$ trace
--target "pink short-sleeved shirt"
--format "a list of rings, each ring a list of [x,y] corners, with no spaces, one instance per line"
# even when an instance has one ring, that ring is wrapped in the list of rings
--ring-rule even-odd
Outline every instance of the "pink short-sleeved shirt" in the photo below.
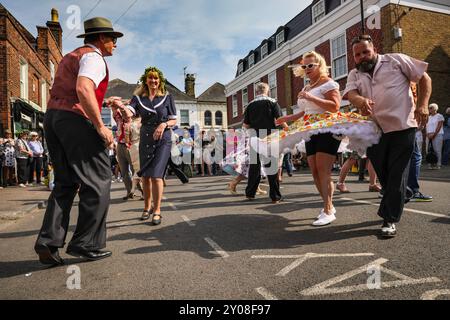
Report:
[[[382,129],[384,133],[404,130],[417,127],[418,125],[414,117],[415,106],[412,92],[410,86],[410,82],[417,82],[422,78],[428,67],[428,63],[415,59],[403,54],[392,53],[392,54],[378,55],[378,60],[374,70],[373,77],[368,73],[361,72],[354,68],[348,76],[346,88],[343,95],[345,99],[349,91],[358,90],[359,94],[374,101],[373,114],[373,118]]]

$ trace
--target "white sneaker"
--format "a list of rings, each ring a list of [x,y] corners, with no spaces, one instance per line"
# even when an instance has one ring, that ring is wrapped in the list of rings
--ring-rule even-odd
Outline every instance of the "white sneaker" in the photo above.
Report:
[[[316,219],[322,219],[320,218],[327,214],[325,212],[322,208],[320,212],[320,213],[317,217]],[[334,206],[331,212],[331,214],[335,215],[336,213],[337,212],[335,207]]]
[[[336,218],[334,214],[329,215],[325,214],[325,215],[321,217],[312,224],[314,226],[323,226],[327,225],[336,220]]]
[[[22,183],[23,184],[19,184],[19,187],[26,188],[26,186]]]

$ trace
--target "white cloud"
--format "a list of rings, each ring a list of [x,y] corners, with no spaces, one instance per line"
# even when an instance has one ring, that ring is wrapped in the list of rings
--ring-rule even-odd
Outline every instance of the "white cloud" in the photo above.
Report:
[[[223,0],[219,1],[203,0],[139,0],[114,27],[126,35],[119,40],[116,55],[108,59],[112,77],[119,77],[128,82],[136,82],[143,70],[150,65],[157,65],[166,73],[166,77],[180,89],[184,89],[183,67],[188,66],[188,72],[197,74],[198,80],[197,95],[215,82],[227,83],[234,78],[237,62],[251,50],[257,47],[263,39],[272,35],[280,25],[285,24],[312,1],[286,0],[267,0],[263,2],[259,0]],[[65,21],[68,17],[66,10],[68,6],[74,4],[79,6],[83,17],[96,4],[98,0],[63,0],[56,3],[52,0],[42,0],[37,7],[34,1],[7,0],[2,3],[34,34],[35,26],[49,20],[51,7],[56,6],[59,10],[61,24],[66,29]],[[113,21],[120,17],[135,0],[104,0],[87,17],[104,16]],[[75,31],[68,37],[70,31],[64,30],[64,51],[67,52],[82,44],[75,36],[83,31]],[[31,5],[36,10],[28,10]]]

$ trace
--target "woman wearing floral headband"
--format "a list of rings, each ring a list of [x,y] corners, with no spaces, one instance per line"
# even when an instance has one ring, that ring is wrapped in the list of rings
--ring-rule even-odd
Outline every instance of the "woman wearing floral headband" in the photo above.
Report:
[[[114,101],[118,108],[127,112],[128,116],[139,114],[142,120],[142,124],[140,132],[140,143],[139,148],[141,169],[139,175],[143,177],[145,205],[141,220],[148,220],[153,213],[152,221],[153,225],[159,225],[161,222],[161,203],[163,192],[163,180],[165,169],[169,159],[172,145],[170,128],[176,125],[177,114],[175,104],[173,98],[165,89],[165,79],[163,73],[155,67],[149,67],[145,71],[140,80],[140,85],[135,92],[129,106],[125,106],[118,100]],[[153,207],[151,205],[153,199]]]

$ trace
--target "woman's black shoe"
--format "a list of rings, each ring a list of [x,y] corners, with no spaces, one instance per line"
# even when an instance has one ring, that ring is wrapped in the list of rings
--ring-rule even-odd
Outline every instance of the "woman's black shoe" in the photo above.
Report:
[[[161,222],[162,218],[160,214],[154,214],[152,220],[152,224],[156,226],[157,225],[161,224]],[[157,217],[158,217],[158,219],[154,219]]]

